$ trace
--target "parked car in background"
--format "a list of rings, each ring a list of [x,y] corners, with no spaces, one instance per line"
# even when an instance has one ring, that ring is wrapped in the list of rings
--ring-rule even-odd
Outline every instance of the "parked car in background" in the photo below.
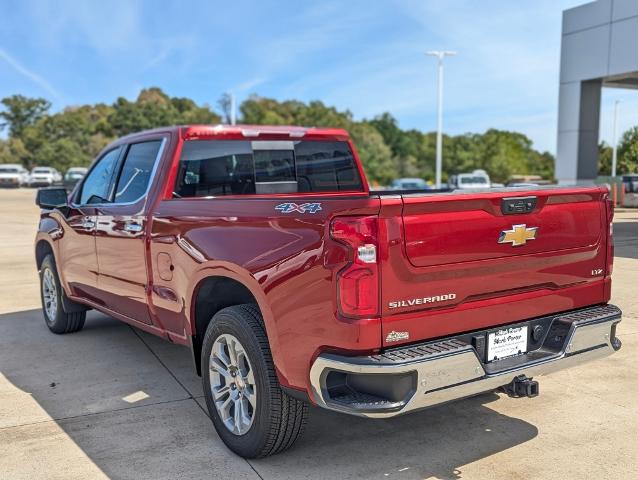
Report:
[[[624,191],[623,198],[623,206],[632,207],[638,207],[638,174],[630,174],[622,176],[622,182]]]
[[[426,181],[420,178],[400,178],[392,181],[389,189],[396,190],[428,190],[432,188],[426,183]]]
[[[22,186],[28,185],[29,177],[28,171],[20,164],[4,164],[0,166],[0,186],[5,187],[18,188]]]
[[[463,173],[451,176],[448,182],[451,189],[474,189],[491,188],[491,183],[489,175],[483,170],[475,170],[470,173]]]
[[[66,172],[64,177],[64,181],[65,185],[70,186],[74,185],[86,175],[88,169],[84,167],[70,167]]]
[[[50,167],[36,167],[32,169],[31,174],[29,180],[29,186],[33,187],[37,187],[50,186],[58,184],[62,182],[62,177],[60,173],[54,168]]]
[[[632,174],[628,175],[622,175],[622,181],[624,185],[624,189],[626,193],[634,193],[638,194],[638,174]]]

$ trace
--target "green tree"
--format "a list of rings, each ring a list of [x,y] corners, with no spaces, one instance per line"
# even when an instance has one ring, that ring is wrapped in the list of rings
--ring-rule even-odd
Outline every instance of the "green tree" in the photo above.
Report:
[[[624,133],[618,146],[617,159],[617,173],[618,175],[638,172],[638,127],[634,127]]]
[[[13,96],[3,98],[0,102],[5,110],[0,112],[0,118],[3,122],[0,122],[0,128],[4,129],[8,128],[10,137],[19,138],[25,128],[36,123],[41,118],[45,116],[50,107],[50,103],[46,100],[41,98],[30,98],[20,95],[11,95]]]
[[[532,164],[528,167],[528,171],[532,174],[540,175],[543,179],[554,180],[555,178],[555,159],[553,155],[546,151],[542,153],[534,152],[538,158],[532,158]]]
[[[131,102],[122,97],[118,98],[112,108],[112,112],[109,118],[109,122],[116,136],[120,136],[143,130],[173,125],[196,123],[208,124],[213,123],[220,123],[221,118],[207,106],[199,107],[192,100],[185,98],[171,98],[160,89],[155,86],[141,91],[135,102]]]
[[[392,155],[390,148],[385,144],[381,135],[375,128],[370,125],[363,123],[353,124],[350,131],[368,180],[373,184],[387,185],[395,178],[397,178],[397,165]]]
[[[79,144],[70,139],[63,138],[44,143],[37,151],[35,155],[38,165],[44,165],[51,166],[62,172],[71,167],[76,166],[87,166],[92,159],[87,152],[83,150]]]
[[[386,145],[391,149],[397,169],[397,173],[399,177],[411,177],[420,176],[425,178],[429,176],[429,170],[426,166],[430,159],[428,153],[423,148],[423,134],[415,130],[403,131],[400,129],[395,118],[388,113],[383,113],[369,122],[381,134]]]
[[[0,139],[0,164],[13,163],[22,163],[17,161],[16,162],[13,155],[9,144],[9,140],[4,140]]]
[[[290,101],[279,102],[273,99],[256,96],[252,96],[241,104],[240,109],[243,123],[252,124],[293,125],[341,128],[348,128],[353,124],[352,115],[349,111],[339,112],[333,107],[328,107],[319,101],[313,101],[306,105],[302,102],[292,100]]]
[[[31,99],[16,94],[1,101],[5,108],[0,114],[9,132],[8,140],[0,141],[0,162],[19,162],[28,167],[36,165],[51,165],[61,169],[76,165],[85,165],[115,138],[134,132],[168,125],[220,123],[221,119],[208,105],[198,105],[189,98],[171,97],[157,87],[142,89],[135,102],[120,97],[111,105],[101,104],[72,106],[54,114],[48,114],[49,103],[43,99]],[[383,113],[370,120],[356,121],[348,110],[340,111],[319,101],[303,102],[292,100],[281,101],[252,95],[240,105],[241,119],[244,123],[328,127],[343,128],[350,132],[371,183],[385,185],[397,177],[418,177],[433,181],[434,172],[436,136],[433,132],[421,132],[415,129],[403,130],[391,114]],[[554,157],[547,152],[537,152],[527,137],[519,133],[491,129],[482,134],[470,133],[443,137],[443,178],[445,182],[448,174],[466,172],[479,168],[486,170],[495,181],[507,181],[512,174],[538,174],[546,178],[553,178]],[[619,171],[635,168],[638,155],[638,132],[626,133],[619,154]],[[223,96],[219,104],[223,115],[229,116],[229,98]],[[606,157],[601,154],[603,165]]]
[[[602,176],[607,176],[611,175],[611,169],[613,150],[606,142],[602,141],[599,145],[598,150],[598,174]]]
[[[0,140],[0,163],[4,163],[21,164],[26,166],[30,165],[31,154],[26,148],[21,139],[12,137],[5,141]]]

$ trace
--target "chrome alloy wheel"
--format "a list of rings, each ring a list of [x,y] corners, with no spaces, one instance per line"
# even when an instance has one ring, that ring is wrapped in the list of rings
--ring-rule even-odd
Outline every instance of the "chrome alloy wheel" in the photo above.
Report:
[[[248,432],[253,422],[255,415],[257,395],[253,369],[246,351],[237,338],[229,334],[222,334],[214,342],[209,360],[210,380],[210,386],[216,409],[222,421],[228,430],[237,435],[243,435]]]
[[[44,307],[48,320],[51,322],[55,321],[57,315],[58,303],[57,289],[54,275],[50,269],[46,268],[43,273],[42,284],[42,292]]]

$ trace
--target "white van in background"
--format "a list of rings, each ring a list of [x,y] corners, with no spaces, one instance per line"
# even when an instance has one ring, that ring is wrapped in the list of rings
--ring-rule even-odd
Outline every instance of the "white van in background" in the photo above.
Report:
[[[450,189],[478,189],[491,188],[491,183],[489,175],[483,170],[478,169],[470,173],[463,173],[450,176],[448,183]]]

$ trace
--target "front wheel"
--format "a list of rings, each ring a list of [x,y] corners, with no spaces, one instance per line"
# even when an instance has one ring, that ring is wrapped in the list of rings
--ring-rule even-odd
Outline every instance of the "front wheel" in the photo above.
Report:
[[[61,334],[77,332],[83,328],[85,322],[86,312],[84,311],[67,313],[64,309],[63,304],[63,291],[59,279],[53,256],[50,254],[43,259],[40,271],[41,296],[43,313],[47,327],[54,333]]]
[[[222,440],[232,451],[245,458],[258,458],[276,454],[290,447],[300,435],[305,427],[308,411],[306,404],[285,394],[278,381],[260,313],[255,305],[248,304],[224,308],[218,312],[209,323],[204,339],[201,357],[203,388],[209,413],[215,427]]]

